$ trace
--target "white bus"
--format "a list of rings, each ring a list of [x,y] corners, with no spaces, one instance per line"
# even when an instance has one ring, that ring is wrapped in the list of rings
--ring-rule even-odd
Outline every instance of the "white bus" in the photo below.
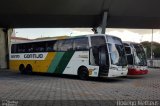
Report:
[[[145,52],[143,46],[141,44],[132,42],[123,42],[123,43],[125,47],[126,55],[128,63],[128,75],[140,75],[147,74],[148,72],[147,65],[147,61]]]
[[[72,37],[64,38],[58,38],[54,40],[39,41],[35,41],[22,43],[18,43],[12,44],[11,48],[10,61],[10,69],[13,70],[18,71],[18,70],[22,73],[30,73],[34,72],[51,73],[64,74],[77,75],[81,78],[79,79],[85,79],[89,77],[89,76],[94,77],[111,77],[126,76],[128,71],[127,65],[127,61],[125,56],[125,52],[123,44],[120,38],[112,36],[106,35],[98,35],[93,34],[95,35],[88,35]]]

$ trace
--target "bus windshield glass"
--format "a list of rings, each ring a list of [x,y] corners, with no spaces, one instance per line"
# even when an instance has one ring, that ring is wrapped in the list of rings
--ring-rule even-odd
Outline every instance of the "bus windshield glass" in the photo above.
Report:
[[[115,37],[107,37],[108,39],[107,38],[108,42],[109,52],[111,59],[111,64],[121,66],[126,66],[127,64],[126,55],[125,57],[125,52],[122,42],[119,38]]]
[[[147,64],[147,62],[145,52],[142,46],[142,45],[137,44],[133,44],[134,47],[136,52],[135,55],[135,64],[141,66],[146,66]]]

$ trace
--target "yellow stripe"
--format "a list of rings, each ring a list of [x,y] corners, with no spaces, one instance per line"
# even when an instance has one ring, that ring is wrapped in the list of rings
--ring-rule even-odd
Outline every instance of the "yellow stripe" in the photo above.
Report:
[[[24,64],[26,68],[27,64],[31,64],[33,69],[32,71],[35,72],[47,72],[48,70],[48,68],[56,54],[56,52],[49,52],[46,58],[44,59],[46,60],[10,60],[10,69],[15,71],[19,71],[19,68],[20,64]]]

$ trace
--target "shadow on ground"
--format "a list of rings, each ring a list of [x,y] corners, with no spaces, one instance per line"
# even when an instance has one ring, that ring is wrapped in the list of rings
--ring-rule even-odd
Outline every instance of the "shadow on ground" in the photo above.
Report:
[[[80,79],[79,78],[79,77],[75,75],[67,75],[57,74],[43,73],[34,73],[30,75],[28,74],[22,74],[18,72],[13,72],[8,70],[6,71],[2,71],[0,72],[0,76],[4,78],[21,78],[19,79],[24,78],[29,78],[30,76],[34,76],[38,78],[38,80],[41,76],[46,77],[63,78],[70,79],[78,80],[82,80]],[[118,77],[119,78],[108,78],[104,77],[100,78],[96,77],[90,77],[86,80],[83,81],[87,81],[100,82],[114,83],[115,81],[115,83],[118,82],[124,81],[124,80]]]
[[[147,76],[145,75],[134,75],[130,76],[125,76],[120,78],[127,79],[141,79]]]

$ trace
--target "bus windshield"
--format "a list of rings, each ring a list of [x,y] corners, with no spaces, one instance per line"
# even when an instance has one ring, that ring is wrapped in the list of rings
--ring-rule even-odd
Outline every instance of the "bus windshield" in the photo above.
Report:
[[[145,52],[142,46],[143,45],[133,44],[134,47],[136,52],[135,55],[135,64],[141,66],[146,66],[147,64],[147,62]]]
[[[111,56],[111,64],[121,66],[126,66],[127,64],[126,56],[125,55],[125,51],[122,43],[120,39],[115,37],[111,37],[113,38],[109,38],[108,42],[112,42],[110,43],[108,43],[110,58]]]

